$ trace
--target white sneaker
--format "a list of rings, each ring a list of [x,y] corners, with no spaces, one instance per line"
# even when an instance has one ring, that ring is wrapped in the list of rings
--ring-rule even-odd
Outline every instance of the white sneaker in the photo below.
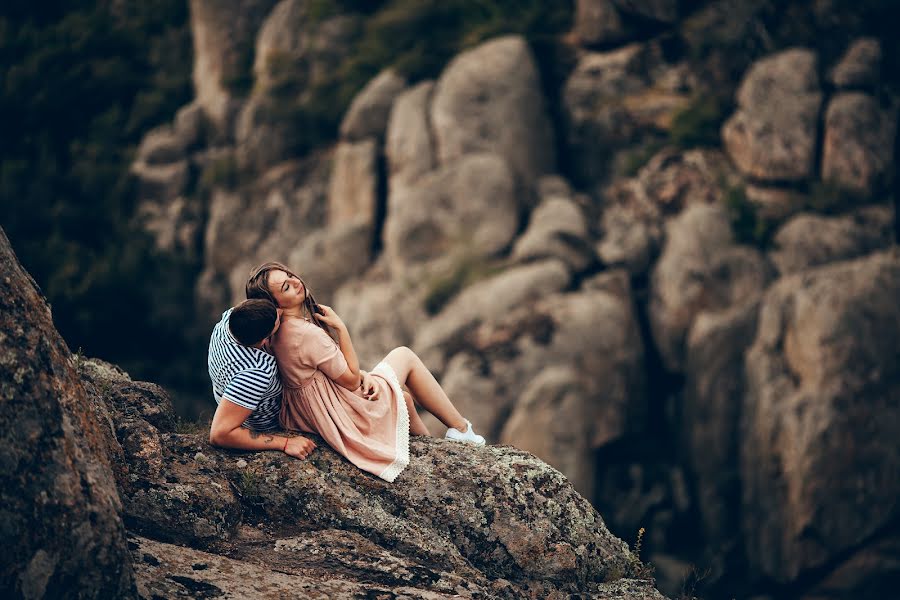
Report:
[[[466,419],[467,427],[465,433],[455,428],[449,428],[445,436],[446,439],[448,439],[460,442],[469,443],[479,446],[485,445],[485,439],[481,436],[475,433],[470,422]]]

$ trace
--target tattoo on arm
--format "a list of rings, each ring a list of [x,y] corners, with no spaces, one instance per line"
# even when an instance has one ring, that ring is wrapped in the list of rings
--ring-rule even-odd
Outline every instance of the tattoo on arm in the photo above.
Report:
[[[259,432],[252,429],[248,429],[251,439],[256,439],[260,438],[263,434]],[[268,435],[264,438],[264,442],[268,444],[274,441],[274,435]]]

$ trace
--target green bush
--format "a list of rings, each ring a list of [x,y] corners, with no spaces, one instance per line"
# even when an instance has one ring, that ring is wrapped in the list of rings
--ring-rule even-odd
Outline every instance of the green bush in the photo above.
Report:
[[[65,3],[15,3],[0,10],[0,184],[0,222],[25,268],[35,277],[53,307],[54,322],[71,347],[83,347],[85,353],[123,363],[140,356],[157,365],[171,359],[171,340],[181,340],[184,323],[158,320],[164,305],[177,306],[186,316],[191,299],[191,286],[183,288],[154,253],[150,239],[133,225],[134,189],[128,171],[136,145],[147,130],[171,119],[176,109],[191,100],[191,43],[186,2],[178,0],[115,3],[75,0]]]

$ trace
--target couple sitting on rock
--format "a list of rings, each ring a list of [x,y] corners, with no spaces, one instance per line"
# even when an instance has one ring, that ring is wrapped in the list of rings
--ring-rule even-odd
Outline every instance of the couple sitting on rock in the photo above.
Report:
[[[313,441],[303,436],[275,435],[280,428],[317,434],[354,465],[390,482],[409,464],[409,434],[430,435],[416,411],[416,404],[429,411],[448,427],[447,438],[482,445],[485,439],[474,433],[471,423],[462,417],[420,358],[406,346],[393,349],[371,372],[361,370],[347,327],[331,307],[317,304],[303,281],[283,265],[272,261],[254,269],[246,286],[247,300],[225,312],[214,329],[209,346],[208,366],[217,407],[211,426],[210,441],[215,446],[249,450],[279,450],[298,458],[306,458],[316,447]]]

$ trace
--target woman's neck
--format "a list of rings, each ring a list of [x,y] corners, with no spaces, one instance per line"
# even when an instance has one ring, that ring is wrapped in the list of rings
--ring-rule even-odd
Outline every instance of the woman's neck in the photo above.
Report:
[[[305,310],[303,306],[292,307],[283,309],[283,316],[287,316],[301,318],[306,319],[307,315]]]

